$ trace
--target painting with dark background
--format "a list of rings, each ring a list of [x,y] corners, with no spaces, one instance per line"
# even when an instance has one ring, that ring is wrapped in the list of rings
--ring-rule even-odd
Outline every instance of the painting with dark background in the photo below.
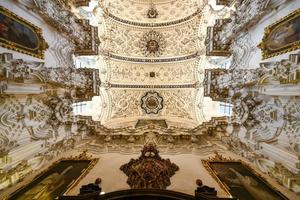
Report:
[[[265,182],[262,178],[256,175],[246,166],[240,162],[209,162],[209,166],[217,177],[216,178],[228,187],[230,194],[240,200],[281,200],[288,199],[280,193],[274,189],[270,187],[270,185]]]
[[[271,25],[266,28],[265,30],[265,34],[263,40],[263,41],[259,46],[262,50],[264,59],[271,57],[291,51],[295,50],[300,48],[300,8],[292,13]]]
[[[35,26],[29,22],[19,17],[10,11],[0,5],[0,46],[7,48],[37,57],[42,58],[43,56],[43,52],[48,46],[42,37],[41,33],[41,29]]]
[[[86,172],[91,165],[93,161],[91,160],[62,160],[51,167],[45,172],[40,175],[36,178],[30,183],[26,186],[20,189],[11,195],[9,199],[12,200],[30,200],[35,199],[52,200],[56,197],[64,194],[73,184],[77,182],[79,177]]]

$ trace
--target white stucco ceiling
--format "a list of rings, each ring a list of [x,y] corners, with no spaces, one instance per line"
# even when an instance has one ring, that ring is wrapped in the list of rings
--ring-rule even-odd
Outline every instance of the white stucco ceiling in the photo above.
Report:
[[[100,56],[93,58],[100,71],[101,83],[101,96],[94,105],[101,105],[97,114],[93,111],[94,119],[100,120],[103,124],[112,127],[134,126],[138,119],[164,119],[171,124],[187,127],[193,127],[208,120],[213,116],[220,116],[219,102],[212,102],[210,98],[204,98],[202,85],[204,69],[215,67],[206,60],[204,42],[206,34],[206,28],[213,23],[216,17],[222,14],[222,10],[215,10],[213,6],[204,1],[190,0],[149,0],[144,1],[136,0],[108,0],[90,4],[90,8],[80,8],[85,10],[84,15],[98,23],[100,42]],[[141,99],[148,91],[157,92],[163,99],[163,108],[156,114],[147,114],[141,107]],[[154,18],[148,18],[147,13],[151,6],[157,10],[158,15]],[[78,58],[80,63],[82,59]]]

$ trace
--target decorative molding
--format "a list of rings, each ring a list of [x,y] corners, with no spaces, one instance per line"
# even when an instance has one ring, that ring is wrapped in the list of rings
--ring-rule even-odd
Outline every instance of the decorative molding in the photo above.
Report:
[[[169,133],[174,133],[181,134],[191,137],[191,134],[195,134],[199,133],[200,135],[205,134],[213,135],[216,132],[221,130],[228,125],[228,117],[212,117],[210,121],[206,122],[204,122],[200,125],[199,125],[194,128],[171,127],[165,128],[159,128],[157,131],[155,126],[154,125],[153,130],[154,132]],[[129,135],[133,133],[145,132],[150,128],[148,127],[142,127],[138,128],[128,127],[112,129],[106,127],[99,122],[95,121],[93,121],[91,117],[81,116],[76,116],[76,121],[80,124],[84,124],[88,127],[101,135],[112,134],[117,135],[122,132],[125,135]]]
[[[42,29],[36,26],[30,22],[10,11],[2,6],[0,6],[0,13],[3,17],[1,24],[5,27],[1,27],[0,42],[0,46],[16,51],[22,53],[42,59],[44,58],[44,51],[48,49],[49,46],[45,40],[42,35]],[[27,30],[27,32],[18,32],[22,30],[15,29],[17,30],[12,31],[10,26],[13,26],[13,23],[24,26],[21,28]],[[27,37],[27,44],[24,43],[25,37]],[[5,19],[10,22],[4,22]],[[30,36],[29,33],[35,34]],[[34,48],[30,46],[35,45]],[[22,36],[18,36],[17,34],[22,35]],[[19,39],[18,37],[23,37]],[[34,40],[35,42],[37,44],[34,44]],[[28,43],[31,41],[31,44]]]
[[[206,50],[206,56],[223,56],[227,57],[231,55],[230,51],[230,43],[220,43],[218,35],[221,31],[223,26],[226,24],[231,22],[231,20],[229,19],[217,19],[215,25],[212,27],[207,27],[207,35],[205,40]]]
[[[125,62],[112,59],[109,59],[107,63],[108,69],[109,69],[107,73],[108,75],[107,81],[102,82],[109,82],[106,84],[111,84],[117,87],[121,86],[128,87],[128,85],[140,85],[137,87],[147,87],[153,85],[156,87],[166,87],[163,85],[168,85],[168,87],[179,87],[184,86],[192,87],[197,84],[200,86],[202,81],[202,78],[197,79],[198,71],[196,67],[198,64],[198,60],[198,58],[187,60],[186,61],[165,63],[137,63]],[[155,75],[155,77],[151,76],[151,73]]]
[[[216,5],[230,6],[235,0],[216,0]]]
[[[26,80],[34,80],[36,84],[40,84],[45,86],[45,83],[54,88],[58,87],[66,89],[68,93],[71,93],[71,96],[75,99],[84,101],[85,100],[90,100],[94,96],[99,94],[100,81],[98,69],[78,68],[61,67],[51,68],[46,68],[43,62],[30,62],[19,59],[17,60],[13,59],[12,54],[8,53],[0,54],[1,61],[0,62],[1,64],[0,69],[4,70],[5,74],[0,72],[0,81],[8,80],[13,81],[17,83],[24,83],[24,87],[26,87],[26,83],[23,82]],[[5,93],[5,88],[1,93]]]
[[[223,75],[224,71],[225,72],[227,71],[224,69],[205,69],[205,77],[203,83],[204,81],[204,96],[207,97],[211,97],[213,101],[221,101],[225,102],[229,96],[229,92],[228,88],[223,88],[221,89],[217,87],[219,87],[215,82],[218,77]]]
[[[207,169],[210,174],[218,183],[223,190],[225,190],[228,195],[232,196],[232,195],[228,186],[219,179],[218,176],[217,172],[211,167],[211,163],[215,163],[213,162],[220,163],[237,163],[242,165],[248,170],[261,181],[267,186],[273,190],[278,196],[285,200],[287,200],[287,196],[286,198],[280,191],[267,181],[266,180],[263,176],[251,167],[250,165],[243,161],[239,159],[233,159],[229,157],[224,157],[220,154],[217,152],[215,152],[215,156],[214,157],[210,157],[206,160],[202,160],[202,162],[203,166]]]
[[[114,59],[126,61],[131,62],[149,63],[159,63],[174,62],[187,60],[197,58],[199,56],[198,53],[196,53],[186,56],[170,58],[161,58],[155,59],[157,58],[140,58],[126,57],[117,55],[110,53],[106,53],[108,54],[104,54],[104,55]]]
[[[297,71],[299,70],[300,66],[300,52],[294,54],[290,54],[288,59],[283,59],[277,62],[261,62],[259,68],[252,68],[248,69],[240,68],[236,68],[227,70],[222,68],[208,69],[205,70],[204,87],[204,92],[205,96],[210,96],[214,100],[223,101],[229,98],[229,89],[231,92],[231,96],[233,96],[233,93],[238,93],[244,88],[248,88],[262,87],[272,85],[276,85],[295,84],[299,83],[300,79]]]
[[[132,26],[115,21],[110,18],[105,18],[105,32],[100,37],[101,40],[100,51],[104,56],[112,57],[114,54],[124,58],[129,57],[128,60],[135,62],[136,58],[145,62],[148,60],[144,57],[153,55],[153,52],[160,52],[160,54],[154,54],[154,56],[159,56],[163,59],[167,59],[171,58],[176,61],[177,57],[189,56],[197,53],[198,37],[197,32],[199,25],[199,21],[195,18],[185,23],[177,25],[176,27],[162,27],[151,30],[152,28]],[[148,47],[155,48],[149,52],[150,48],[147,48],[147,43],[151,41],[152,42]]]
[[[71,0],[71,3],[76,7],[90,6],[89,5],[89,4],[91,0]],[[69,0],[65,0],[67,1]]]
[[[85,175],[89,173],[92,168],[96,165],[99,159],[100,158],[92,158],[92,156],[88,156],[85,150],[84,152],[77,156],[73,156],[64,158],[62,158],[56,161],[49,167],[41,172],[36,176],[34,178],[31,182],[33,182],[43,176],[56,165],[64,161],[90,161],[90,162],[87,168],[85,168],[77,179],[72,181],[70,185],[68,185],[67,190],[63,193],[66,194],[80,182],[85,176]],[[23,190],[28,185],[25,185],[14,192],[7,198],[9,199],[14,197],[14,195],[15,195]]]
[[[158,114],[159,111],[163,109],[163,99],[158,92],[154,91],[148,91],[150,92],[146,92],[144,96],[142,96],[141,101],[141,107],[146,113],[147,114]]]
[[[39,13],[45,20],[47,22],[55,28],[61,33],[65,35],[67,39],[71,41],[72,43],[76,45],[75,54],[78,55],[98,55],[98,46],[100,42],[98,35],[98,28],[93,26],[89,25],[89,21],[77,18],[70,10],[71,9],[67,2],[50,0],[47,1],[41,0],[34,1],[36,6],[33,10]]]
[[[153,19],[157,18],[158,14],[159,15],[158,11],[155,7],[153,3],[148,10],[147,13],[147,17],[151,19]]]
[[[220,146],[216,144],[219,140],[221,135],[225,135],[225,130],[228,124],[226,117],[218,118],[214,118],[210,121],[202,124],[192,129],[168,126],[168,127],[159,126],[152,123],[152,124],[135,128],[133,127],[129,127],[112,129],[106,127],[99,122],[92,121],[91,117],[76,116],[76,123],[80,125],[85,125],[85,126],[89,133],[83,141],[82,145],[77,146],[76,149],[81,150],[88,150],[88,151],[96,154],[103,153],[117,152],[123,154],[129,154],[138,153],[145,144],[152,143],[156,144],[158,148],[160,148],[162,153],[169,154],[174,154],[189,153],[199,155],[210,155],[216,150],[224,152],[225,148],[220,150]]]
[[[198,84],[197,83],[193,84],[189,84],[173,85],[135,85],[123,84],[119,84],[109,83],[109,87],[114,88],[150,88],[148,89],[155,88],[166,88],[170,89],[175,88],[196,88]]]
[[[180,118],[189,120],[193,120],[194,113],[193,106],[194,98],[196,90],[192,88],[187,89],[173,90],[160,90],[159,92],[164,100],[164,106],[161,112],[157,113],[157,116],[165,118],[169,117]],[[125,89],[111,88],[112,104],[111,120],[113,119],[115,120],[124,118],[135,117],[139,118],[148,116],[141,108],[140,106],[140,100],[145,93],[149,91],[149,89],[138,90],[134,89]]]
[[[165,48],[166,44],[166,42],[163,35],[160,33],[153,30],[150,31],[145,33],[142,37],[139,44],[141,49],[146,57],[159,57],[163,52]]]
[[[190,15],[184,18],[177,20],[168,22],[156,23],[150,23],[136,22],[123,19],[116,16],[111,13],[109,13],[109,17],[119,22],[126,24],[135,26],[148,27],[160,27],[176,25],[184,22],[188,21],[194,17],[199,15],[201,12],[201,10],[199,8],[197,11]]]
[[[146,23],[153,24],[158,23],[162,24],[166,24],[174,21],[178,21],[186,18],[191,15],[198,10],[201,4],[203,8],[205,3],[200,3],[196,0],[180,0],[176,2],[172,1],[149,2],[142,1],[136,2],[138,1],[116,1],[108,3],[102,3],[102,9],[107,11],[113,15],[123,20],[135,23],[139,23],[148,24]],[[149,9],[152,5],[156,8],[159,14],[154,18],[149,18],[147,14]]]
[[[265,28],[264,33],[264,35],[262,41],[258,46],[262,51],[262,55],[263,59],[265,59],[283,54],[292,51],[296,50],[300,48],[300,28],[298,27],[300,22],[300,9],[298,9],[293,12]],[[280,47],[279,45],[273,52],[270,47],[268,48],[269,43],[273,43],[276,47],[275,42],[282,43]],[[278,38],[275,39],[276,30],[281,30],[281,32],[277,32],[279,36],[284,38]],[[288,41],[286,40],[293,38],[295,40],[291,43],[284,44]],[[285,35],[285,38],[282,34],[283,32],[286,34],[291,34],[289,35]],[[291,21],[296,20],[292,25]],[[290,27],[286,27],[288,24],[289,26]]]
[[[207,35],[205,43],[206,47],[206,56],[230,56],[232,52],[231,45],[234,40],[243,33],[247,32],[250,28],[254,26],[265,16],[269,13],[273,11],[273,7],[277,5],[270,4],[271,0],[255,0],[251,1],[239,1],[235,2],[236,11],[231,14],[229,18],[225,19],[217,19],[215,25],[207,28]]]

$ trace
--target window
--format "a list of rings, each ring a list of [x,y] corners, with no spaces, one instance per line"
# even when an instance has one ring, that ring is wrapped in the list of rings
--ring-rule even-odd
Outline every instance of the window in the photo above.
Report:
[[[232,106],[233,108],[232,104],[226,103],[221,102],[220,105],[220,113],[221,113],[227,116],[231,116],[232,112]]]
[[[229,69],[231,65],[231,61],[229,60],[228,60],[224,62],[220,65],[220,68],[227,69]]]
[[[73,104],[73,111],[74,115],[78,115],[86,111],[87,109],[87,103],[85,102],[81,102]]]

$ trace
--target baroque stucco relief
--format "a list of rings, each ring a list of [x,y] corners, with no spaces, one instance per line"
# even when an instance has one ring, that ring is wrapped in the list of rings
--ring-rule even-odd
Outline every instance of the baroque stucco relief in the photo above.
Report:
[[[128,1],[116,0],[112,0],[103,6],[107,7],[109,12],[118,17],[129,21],[140,22],[140,21],[144,22],[153,23],[153,19],[155,19],[154,23],[161,22],[168,22],[178,20],[186,17],[192,14],[197,10],[200,3],[195,0],[189,1],[191,0],[182,0],[178,1],[166,0],[152,2],[150,1],[136,1],[132,0]],[[154,18],[148,17],[148,10],[154,7],[157,11],[158,15]]]
[[[99,37],[103,42],[100,46],[102,51],[106,54],[109,53],[115,54],[120,56],[133,57],[146,57],[149,55],[145,53],[147,48],[148,40],[144,42],[146,36],[150,34],[151,31],[155,31],[156,34],[161,42],[157,44],[161,46],[157,49],[159,49],[163,46],[164,47],[156,57],[172,57],[189,55],[193,54],[197,52],[197,31],[199,24],[198,22],[199,20],[198,15],[188,21],[184,23],[172,26],[172,28],[166,27],[162,27],[156,28],[152,30],[146,27],[141,27],[129,25],[125,25],[110,18],[106,18],[106,33]],[[141,48],[144,43],[145,48]],[[152,38],[157,40],[157,37]]]
[[[115,60],[109,60],[109,82],[113,83],[136,84],[168,84],[170,85],[175,84],[196,83],[195,76],[195,66],[197,65],[198,59],[184,61],[183,62],[160,64],[148,64],[128,63]],[[150,72],[155,72],[155,77],[150,77]]]
[[[168,116],[188,119],[193,120],[194,115],[193,110],[193,103],[195,91],[192,87],[191,89],[177,90],[157,90],[164,99],[164,108],[158,114],[154,114],[155,117],[168,117]],[[141,99],[147,90],[141,90],[111,89],[110,91],[112,98],[112,112],[111,119],[117,118],[132,117],[148,117],[142,110],[140,106],[141,104]]]

